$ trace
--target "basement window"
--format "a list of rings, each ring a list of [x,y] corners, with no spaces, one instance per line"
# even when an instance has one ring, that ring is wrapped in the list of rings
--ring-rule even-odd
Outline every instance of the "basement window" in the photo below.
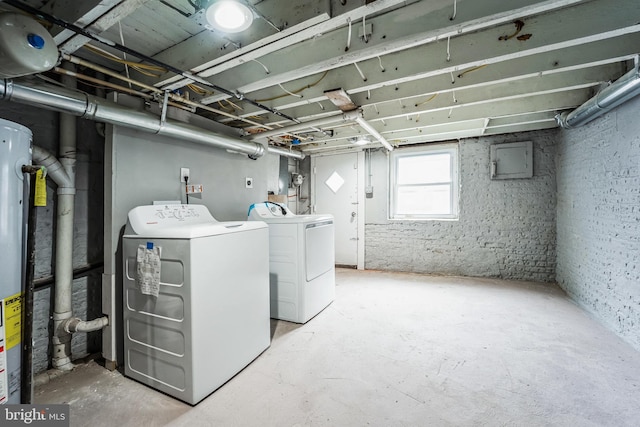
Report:
[[[390,218],[415,220],[428,219],[458,219],[458,151],[457,146],[446,146],[425,147],[418,149],[394,150],[390,156]]]

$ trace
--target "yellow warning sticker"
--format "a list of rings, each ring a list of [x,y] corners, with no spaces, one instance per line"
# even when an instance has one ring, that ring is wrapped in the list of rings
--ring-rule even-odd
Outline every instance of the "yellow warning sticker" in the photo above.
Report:
[[[35,181],[35,195],[34,206],[38,207],[42,207],[47,205],[47,199],[46,178],[43,172],[43,168],[37,171]]]
[[[6,347],[7,350],[17,345],[21,342],[21,332],[22,310],[22,294],[18,293],[3,300]]]

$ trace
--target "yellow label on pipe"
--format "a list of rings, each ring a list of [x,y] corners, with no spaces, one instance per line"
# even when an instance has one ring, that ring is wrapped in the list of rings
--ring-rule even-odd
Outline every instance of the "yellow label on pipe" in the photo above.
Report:
[[[35,181],[35,195],[34,206],[39,207],[43,207],[47,205],[46,180],[46,178],[43,172],[43,168],[37,171]]]

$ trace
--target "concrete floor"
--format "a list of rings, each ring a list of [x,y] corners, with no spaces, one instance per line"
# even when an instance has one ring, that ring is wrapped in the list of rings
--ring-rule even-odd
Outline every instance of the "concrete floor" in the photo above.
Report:
[[[439,426],[604,426],[640,426],[640,354],[577,307],[554,285],[486,279],[438,277],[411,274],[339,269],[337,273],[337,300],[305,326],[273,320],[274,334],[271,347],[235,377],[194,408],[90,362],[36,390],[36,403],[70,403],[72,426]]]

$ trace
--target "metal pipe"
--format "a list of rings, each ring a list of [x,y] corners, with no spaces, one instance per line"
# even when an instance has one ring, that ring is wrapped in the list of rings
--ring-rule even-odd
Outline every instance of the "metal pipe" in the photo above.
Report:
[[[254,159],[264,155],[265,150],[262,144],[249,142],[204,130],[193,125],[170,119],[161,124],[160,118],[151,113],[121,106],[113,102],[86,94],[77,92],[40,82],[23,82],[19,83],[9,80],[4,80],[0,87],[0,99],[9,100],[16,102],[74,115],[89,119],[185,140],[199,144],[221,148],[243,153]]]
[[[120,92],[127,93],[149,100],[153,99],[152,95],[132,89],[119,85],[78,73],[69,71],[59,67],[54,67],[53,71],[59,74],[75,77],[83,80],[87,81],[96,85],[100,85],[106,87],[116,90]],[[172,105],[177,106],[176,103]],[[101,95],[100,98],[104,98]]]
[[[566,129],[578,127],[583,125],[606,113],[619,105],[640,94],[640,74],[637,63],[633,70],[630,71],[613,83],[600,91],[593,97],[571,112],[564,112],[556,116],[556,120],[561,127]]]
[[[95,71],[103,73],[112,77],[137,86],[141,88],[163,96],[166,92],[154,86],[148,85],[117,73],[104,67],[92,63],[71,55],[66,54],[62,54],[63,59],[73,63],[79,65],[92,69]],[[272,128],[263,124],[232,114],[226,112],[185,98],[170,92],[167,94],[172,100],[197,108],[203,109],[232,119],[241,121],[256,126],[268,129],[272,129]],[[145,94],[149,97],[152,98],[152,95]]]
[[[360,113],[358,111],[357,114],[343,113],[306,122],[276,129],[271,130],[269,131],[256,133],[251,135],[250,140],[255,141],[261,139],[290,133],[309,128],[322,126],[338,122],[353,122]]]
[[[394,147],[369,123],[362,117],[357,117],[355,120],[362,128],[374,137],[389,151],[393,151]]]
[[[267,152],[270,154],[279,155],[300,160],[304,159],[305,158],[305,154],[299,151],[291,151],[284,148],[280,148],[272,146],[267,147]]]
[[[298,120],[279,111],[269,107],[257,101],[244,97],[244,95],[216,85],[198,76],[186,71],[181,70],[177,68],[147,55],[143,54],[125,46],[106,39],[85,30],[79,27],[33,7],[16,0],[4,0],[4,2],[18,9],[31,14],[66,29],[100,43],[115,49],[121,52],[135,56],[141,60],[166,69],[171,72],[227,95],[247,102],[261,109],[299,124]]]

